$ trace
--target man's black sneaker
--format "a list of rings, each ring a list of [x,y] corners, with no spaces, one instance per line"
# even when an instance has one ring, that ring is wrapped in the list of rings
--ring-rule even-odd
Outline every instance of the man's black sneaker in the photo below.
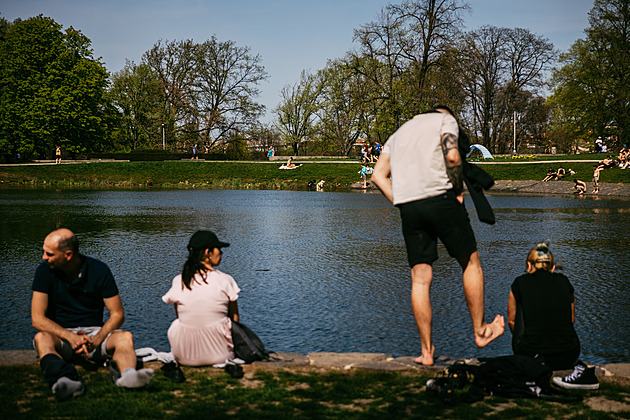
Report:
[[[594,366],[590,368],[579,361],[574,367],[574,371],[569,375],[563,378],[559,377],[554,377],[553,380],[554,384],[567,389],[598,389],[599,385]]]
[[[177,362],[171,362],[163,365],[161,369],[163,372],[165,377],[169,378],[171,380],[176,383],[180,383],[186,380],[183,372],[181,368]]]

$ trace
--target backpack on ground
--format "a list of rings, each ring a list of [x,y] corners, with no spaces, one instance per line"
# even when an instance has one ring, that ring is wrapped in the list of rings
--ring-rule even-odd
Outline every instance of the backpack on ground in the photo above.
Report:
[[[255,361],[269,360],[269,356],[270,352],[266,351],[263,343],[257,335],[249,328],[240,322],[232,321],[232,325],[231,329],[234,348],[235,357],[242,359],[247,363],[251,363]]]

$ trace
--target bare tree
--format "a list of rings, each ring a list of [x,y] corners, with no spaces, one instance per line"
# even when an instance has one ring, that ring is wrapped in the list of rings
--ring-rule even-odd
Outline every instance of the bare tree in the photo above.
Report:
[[[465,86],[469,96],[473,123],[473,136],[476,137],[476,141],[490,147],[495,146],[496,137],[495,128],[495,101],[501,87],[506,82],[505,65],[505,54],[504,47],[506,36],[506,29],[490,26],[485,26],[476,31],[467,34],[463,51],[463,57],[467,70]]]
[[[176,137],[184,121],[194,113],[192,99],[194,81],[195,53],[193,40],[179,41],[165,41],[159,40],[150,50],[144,53],[142,61],[150,67],[161,83],[164,94],[164,103],[162,111],[167,129]]]
[[[380,13],[376,21],[371,22],[355,30],[354,39],[358,45],[356,51],[351,54],[354,71],[361,75],[371,87],[371,95],[364,100],[371,101],[374,112],[374,117],[387,132],[391,133],[403,123],[403,117],[401,83],[402,74],[406,71],[406,65],[403,53],[403,23],[396,20],[393,11],[389,8],[384,8]]]
[[[408,62],[408,69],[412,76],[416,99],[414,106],[414,113],[420,112],[426,108],[425,97],[427,90],[427,81],[430,71],[437,66],[456,40],[463,25],[463,14],[470,11],[470,6],[466,3],[459,0],[405,0],[399,5],[392,5],[388,6],[397,21],[403,22],[404,30],[400,40],[403,56]]]
[[[291,144],[296,155],[298,154],[300,142],[313,134],[319,106],[318,102],[320,93],[321,86],[317,83],[317,78],[306,71],[302,71],[300,81],[292,86],[287,85],[282,89],[281,94],[282,98],[281,102],[274,111],[278,118],[278,127],[287,143]]]
[[[510,79],[517,89],[528,89],[538,90],[543,84],[546,73],[557,58],[557,53],[552,43],[546,38],[532,33],[527,29],[517,28],[506,31],[506,36],[505,51],[510,73]]]
[[[255,102],[254,98],[259,96],[258,84],[267,77],[264,67],[260,64],[261,60],[260,56],[251,56],[249,47],[236,47],[232,41],[220,42],[214,37],[197,46],[195,61],[196,80],[193,86],[198,122],[198,132],[202,133],[201,141],[211,146],[220,141],[226,141],[230,133],[237,132],[242,132],[248,127],[252,126],[264,111],[264,106]]]
[[[232,41],[220,42],[214,37],[201,44],[196,44],[192,40],[165,42],[160,41],[150,50],[144,54],[143,60],[154,71],[161,83],[164,91],[165,102],[164,113],[174,132],[181,134],[180,139],[192,142],[202,141],[210,146],[233,137],[235,133],[242,132],[253,123],[264,111],[264,107],[253,100],[259,93],[257,85],[267,77],[259,55],[252,56],[248,47],[237,47]]]

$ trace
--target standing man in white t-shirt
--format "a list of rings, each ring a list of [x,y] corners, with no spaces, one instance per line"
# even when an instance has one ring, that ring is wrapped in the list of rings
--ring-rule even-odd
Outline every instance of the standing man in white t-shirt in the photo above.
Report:
[[[484,320],[484,278],[476,242],[463,201],[463,176],[462,161],[458,149],[459,126],[448,107],[440,106],[432,110],[418,115],[401,126],[386,142],[371,179],[391,202],[400,209],[402,226],[412,278],[412,306],[421,339],[422,353],[414,362],[424,365],[433,365],[435,349],[432,343],[432,311],[430,299],[430,289],[432,281],[432,263],[437,260],[437,238],[441,240],[452,258],[456,258],[463,270],[464,292],[472,321],[476,345],[483,348],[503,333],[505,325],[503,316],[497,315],[490,325]]]

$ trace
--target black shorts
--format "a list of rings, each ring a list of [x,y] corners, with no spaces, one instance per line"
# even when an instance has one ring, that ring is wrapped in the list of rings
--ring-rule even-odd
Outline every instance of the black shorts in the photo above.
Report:
[[[477,250],[477,245],[466,209],[457,199],[452,190],[438,196],[398,205],[401,214],[403,234],[405,241],[410,268],[419,263],[431,264],[438,259],[437,246],[438,237],[446,248],[451,257],[456,258],[468,256]]]

